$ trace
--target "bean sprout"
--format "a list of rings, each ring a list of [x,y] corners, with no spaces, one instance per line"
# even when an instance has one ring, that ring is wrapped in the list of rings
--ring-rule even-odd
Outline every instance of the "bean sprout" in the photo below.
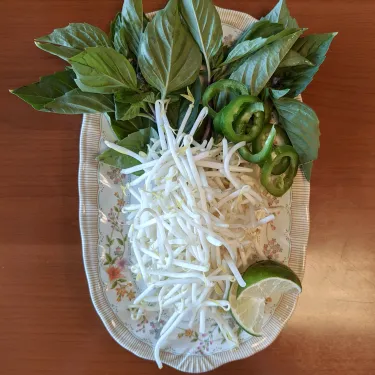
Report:
[[[265,225],[274,219],[274,215],[269,212],[260,194],[260,188],[251,165],[234,156],[244,142],[233,145],[225,139],[216,146],[212,138],[200,144],[192,137],[207,114],[207,107],[201,111],[189,133],[185,128],[194,107],[189,107],[176,136],[168,121],[165,110],[165,102],[158,100],[155,104],[155,115],[160,139],[151,139],[147,154],[139,155],[120,146],[107,142],[108,146],[137,159],[141,164],[121,170],[125,174],[144,171],[143,175],[129,182],[123,191],[129,192],[134,199],[122,209],[130,226],[128,234],[131,249],[137,262],[130,269],[147,285],[130,306],[132,319],[140,319],[142,315],[152,312],[167,313],[170,317],[165,324],[154,349],[155,360],[161,368],[160,349],[188,313],[189,328],[195,325],[200,333],[206,333],[206,319],[211,318],[216,321],[226,340],[234,345],[238,344],[237,338],[228,324],[219,313],[218,309],[228,311],[231,307],[227,300],[231,283],[236,281],[242,286],[246,285],[239,270],[247,266],[250,258],[261,253],[255,230],[260,225]]]

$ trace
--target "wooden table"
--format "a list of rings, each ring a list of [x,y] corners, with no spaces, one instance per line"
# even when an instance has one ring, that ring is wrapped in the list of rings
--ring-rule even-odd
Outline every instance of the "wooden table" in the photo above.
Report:
[[[2,20],[0,25],[1,105],[0,147],[2,154],[0,197],[0,372],[5,375],[80,374],[100,375],[126,373],[146,374],[159,373],[154,363],[142,360],[124,350],[111,339],[93,308],[89,295],[82,262],[78,217],[78,193],[77,186],[78,146],[81,117],[38,113],[10,94],[6,90],[35,81],[41,76],[62,69],[63,62],[37,49],[33,44],[33,37],[44,35],[71,22],[86,22],[107,29],[109,22],[122,5],[120,0],[49,0],[3,0],[0,5]],[[371,0],[356,2],[349,0],[289,0],[289,6],[301,25],[309,27],[311,32],[339,31],[324,67],[304,95],[304,99],[319,113],[322,132],[320,158],[314,168],[311,203],[311,231],[303,293],[295,313],[284,331],[272,346],[251,358],[224,366],[215,373],[248,373],[260,375],[338,374],[369,375],[375,373],[375,214],[375,147],[375,74],[374,70],[375,2]],[[260,17],[273,6],[275,0],[231,1],[215,1],[218,6],[233,8]],[[145,11],[156,10],[165,3],[160,0],[145,1]],[[163,374],[176,373],[171,368],[165,368]]]

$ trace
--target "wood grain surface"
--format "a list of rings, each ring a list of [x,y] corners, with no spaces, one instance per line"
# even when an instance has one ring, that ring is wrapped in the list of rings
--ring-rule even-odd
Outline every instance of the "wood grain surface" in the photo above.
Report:
[[[121,0],[1,0],[0,5],[0,76],[0,147],[2,154],[0,181],[0,373],[6,375],[77,374],[81,375],[140,374],[159,374],[155,364],[138,358],[115,343],[104,328],[90,300],[82,262],[78,217],[78,191],[77,187],[78,147],[81,117],[39,113],[8,93],[8,89],[30,83],[63,67],[62,61],[37,49],[32,39],[73,22],[87,22],[107,30],[109,22],[121,7]],[[325,64],[304,95],[304,100],[316,110],[320,118],[322,135],[320,157],[314,168],[311,203],[311,230],[303,292],[294,315],[275,343],[262,352],[250,358],[223,366],[216,373],[271,375],[335,375],[369,375],[375,373],[375,222],[374,218],[375,152],[375,43],[375,0],[288,0],[291,11],[301,25],[309,27],[309,32],[339,31],[339,35],[334,41]],[[263,15],[274,5],[274,0],[214,1],[217,5],[246,12],[256,17]],[[145,0],[145,11],[158,10],[165,2],[160,0]],[[166,367],[162,373],[171,374],[177,371]]]

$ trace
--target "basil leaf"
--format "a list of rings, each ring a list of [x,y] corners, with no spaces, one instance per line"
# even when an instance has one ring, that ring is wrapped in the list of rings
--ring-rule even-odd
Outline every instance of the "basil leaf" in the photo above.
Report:
[[[130,120],[140,115],[141,111],[141,109],[145,109],[146,105],[143,101],[129,104],[126,103],[116,102],[115,101],[115,105],[116,119],[125,121],[126,120]]]
[[[199,108],[202,94],[202,85],[199,76],[191,87],[191,91],[194,98],[194,106],[190,116],[185,126],[184,131],[186,133],[190,132],[198,115]],[[185,115],[188,108],[191,103],[187,100],[183,100],[181,104],[180,109],[177,128],[179,128],[183,120]]]
[[[301,167],[307,180],[307,181],[311,181],[312,170],[313,166],[313,162],[312,161],[301,165]]]
[[[279,66],[279,68],[286,67],[293,67],[301,65],[314,66],[314,64],[305,57],[299,53],[292,49],[291,49],[282,61]],[[295,42],[298,43],[298,42],[299,41]]]
[[[78,89],[74,80],[75,76],[73,70],[66,70],[46,77],[42,77],[39,82],[13,90],[11,92],[32,106],[34,109],[42,111],[66,114],[75,114],[103,112],[113,112],[115,108],[111,96],[91,93],[85,93]]]
[[[228,48],[226,45],[225,47],[221,41],[220,46],[216,54],[212,57],[211,62],[211,66],[215,68],[219,66],[224,61]]]
[[[87,49],[83,52],[69,60],[77,76],[76,83],[83,91],[101,93],[114,93],[124,88],[137,91],[137,80],[135,72],[129,61],[122,55],[111,48],[103,47],[92,47]]]
[[[242,33],[236,44],[242,43],[244,41],[252,40],[258,38],[267,38],[273,35],[276,35],[284,30],[284,26],[280,23],[269,21],[264,19],[250,24],[249,28]]]
[[[110,123],[111,127],[118,139],[122,139],[135,132],[141,129],[144,129],[149,127],[148,121],[142,121],[146,120],[141,117],[137,117],[126,121],[116,120],[114,113],[107,113],[106,116]]]
[[[238,44],[231,50],[226,59],[220,66],[222,66],[230,64],[251,54],[255,52],[261,48],[266,44],[267,39],[265,38],[257,38],[253,40],[247,40],[242,42]]]
[[[64,60],[68,61],[68,59],[82,52],[82,50],[68,47],[60,46],[52,44],[46,43],[42,43],[35,41],[35,45],[40,49],[51,54],[59,57],[63,59]]]
[[[151,128],[142,129],[129,135],[125,138],[121,140],[117,143],[118,145],[126,148],[134,152],[139,153],[140,151],[147,152],[147,146],[151,138],[158,138],[157,132]],[[140,164],[140,162],[130,156],[122,154],[112,149],[108,149],[98,156],[97,159],[100,162],[122,169],[131,167]],[[142,175],[144,173],[141,171],[134,174],[138,175]]]
[[[220,18],[216,9],[211,0],[181,0],[180,5],[182,15],[194,39],[198,45],[203,55],[207,68],[209,82],[211,79],[211,67],[213,66],[212,61],[214,57],[219,50],[222,44],[223,34]]]
[[[158,95],[153,92],[147,92],[143,94],[145,95],[144,96],[142,100],[147,103],[154,104],[158,98]]]
[[[83,92],[77,88],[55,99],[51,102],[45,105],[45,109],[51,112],[63,114],[101,113],[110,112],[114,112],[114,106],[112,98],[110,95],[106,95],[93,93],[89,93]]]
[[[74,81],[75,76],[74,72],[70,70],[65,70],[67,71],[58,72],[48,76],[42,77],[39,82],[13,90],[10,92],[23,100],[37,110],[44,110],[44,106],[65,93],[75,89],[77,87]]]
[[[293,50],[297,51],[303,56],[309,59],[312,63],[317,64],[321,64],[324,62],[326,53],[333,39],[338,33],[327,33],[325,34],[312,34],[304,37],[297,41],[295,45],[293,46]]]
[[[178,121],[180,110],[182,98],[180,97],[178,101],[171,102],[168,104],[167,111],[167,117],[171,126],[173,129],[177,129],[178,125]]]
[[[235,72],[231,74],[230,78],[243,83],[249,86],[251,94],[257,96],[265,86],[276,70],[278,66],[301,34],[302,34],[303,30],[299,30],[274,42],[274,43],[267,45],[254,54],[249,57]]]
[[[285,29],[275,34],[266,36],[267,32],[262,34],[266,37],[258,37],[255,39],[242,42],[234,47],[230,54],[231,58],[231,61],[229,61],[227,70],[226,75],[230,74],[236,70],[245,62],[248,57],[262,48],[267,45],[275,42],[285,37],[293,34],[299,30],[295,29]],[[274,29],[275,31],[278,29]],[[268,23],[270,22],[266,21]]]
[[[143,12],[143,23],[142,27],[143,25],[142,30],[144,31],[146,27],[149,22],[148,16]]]
[[[149,118],[145,117],[141,117],[142,121],[143,125],[144,123],[144,128],[149,127],[155,129],[156,136],[151,137],[153,138],[159,138],[158,135],[157,130],[156,132],[157,127],[156,123],[152,120]]]
[[[338,33],[329,33],[327,34],[317,34],[309,35],[303,38],[299,39],[293,47],[294,50],[314,64],[312,67],[306,66],[300,66],[287,69],[281,69],[275,74],[281,78],[282,87],[290,88],[290,96],[294,97],[303,92],[313,79],[314,76],[318,71],[321,65],[324,61],[328,50],[333,39]]]
[[[128,45],[131,51],[137,56],[139,48],[140,41],[143,30],[144,21],[143,18],[143,9],[142,0],[125,0],[123,5],[122,12],[123,19],[125,27],[125,37]]]
[[[147,82],[161,92],[161,99],[165,99],[167,94],[193,83],[198,75],[201,66],[202,58],[199,48],[192,37],[180,21],[177,4],[177,0],[170,0],[166,7],[157,13],[153,19],[147,26],[141,40],[138,58],[139,67]]]
[[[64,28],[55,29],[51,34],[38,38],[35,41],[38,48],[57,56],[65,60],[67,60],[83,51],[86,47],[94,47],[99,46],[110,47],[111,43],[106,34],[100,29],[86,23],[73,23]]]
[[[271,94],[274,99],[279,99],[283,97],[288,94],[289,90],[290,91],[289,89],[279,90],[274,89],[270,89]]]
[[[272,21],[270,22],[275,22],[282,23],[285,27],[290,28],[297,28],[299,27],[297,22],[296,19],[292,18],[288,9],[286,2],[286,0],[280,0],[272,11],[266,16],[262,19]]]
[[[307,105],[297,100],[289,98],[280,98],[273,101],[279,117],[280,122],[287,133],[291,141],[293,146],[299,155],[300,161],[303,164],[317,159],[320,145],[319,136],[320,136],[319,121],[314,111]],[[309,175],[305,177],[309,179]]]
[[[126,32],[123,17],[121,13],[118,13],[115,18],[110,27],[111,33],[111,39],[115,50],[125,56],[128,56],[129,52],[129,50],[126,42],[126,38],[125,36]]]
[[[118,102],[131,104],[129,103],[136,103],[142,101],[146,102],[147,103],[155,103],[156,99],[156,96],[154,92],[150,92],[135,94],[131,92],[125,91],[127,90],[123,90],[118,92],[115,94],[115,100]]]

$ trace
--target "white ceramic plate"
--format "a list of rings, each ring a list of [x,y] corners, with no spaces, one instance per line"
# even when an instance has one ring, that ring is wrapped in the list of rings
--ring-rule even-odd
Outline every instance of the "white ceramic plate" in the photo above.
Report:
[[[163,322],[169,317],[164,314],[159,322],[156,314],[151,314],[140,321],[132,321],[127,307],[143,287],[134,277],[129,268],[133,261],[132,253],[126,240],[127,227],[122,224],[121,206],[129,203],[127,197],[122,194],[120,170],[96,162],[95,158],[104,147],[103,139],[114,141],[115,137],[105,118],[100,115],[86,115],[83,120],[80,144],[80,169],[79,178],[80,200],[80,221],[84,262],[93,304],[111,336],[122,346],[137,355],[146,359],[153,360],[153,346],[158,338]],[[225,363],[250,356],[270,345],[276,338],[294,310],[297,300],[297,294],[282,295],[274,294],[267,299],[264,332],[264,336],[256,338],[238,330],[240,348],[235,348],[223,339],[214,322],[207,321],[207,334],[199,335],[195,329],[189,330],[183,322],[172,336],[168,346],[163,349],[161,356],[163,362],[179,370],[187,372],[203,372],[211,370]],[[276,220],[259,230],[258,237],[266,256],[289,265],[299,277],[303,278],[305,257],[309,228],[309,185],[300,171],[295,180],[292,191],[280,199],[270,196],[266,196],[270,206],[279,207]],[[218,8],[223,27],[225,43],[231,43],[250,23],[255,22],[254,18],[243,13]],[[228,320],[236,332],[237,326],[228,315]]]

